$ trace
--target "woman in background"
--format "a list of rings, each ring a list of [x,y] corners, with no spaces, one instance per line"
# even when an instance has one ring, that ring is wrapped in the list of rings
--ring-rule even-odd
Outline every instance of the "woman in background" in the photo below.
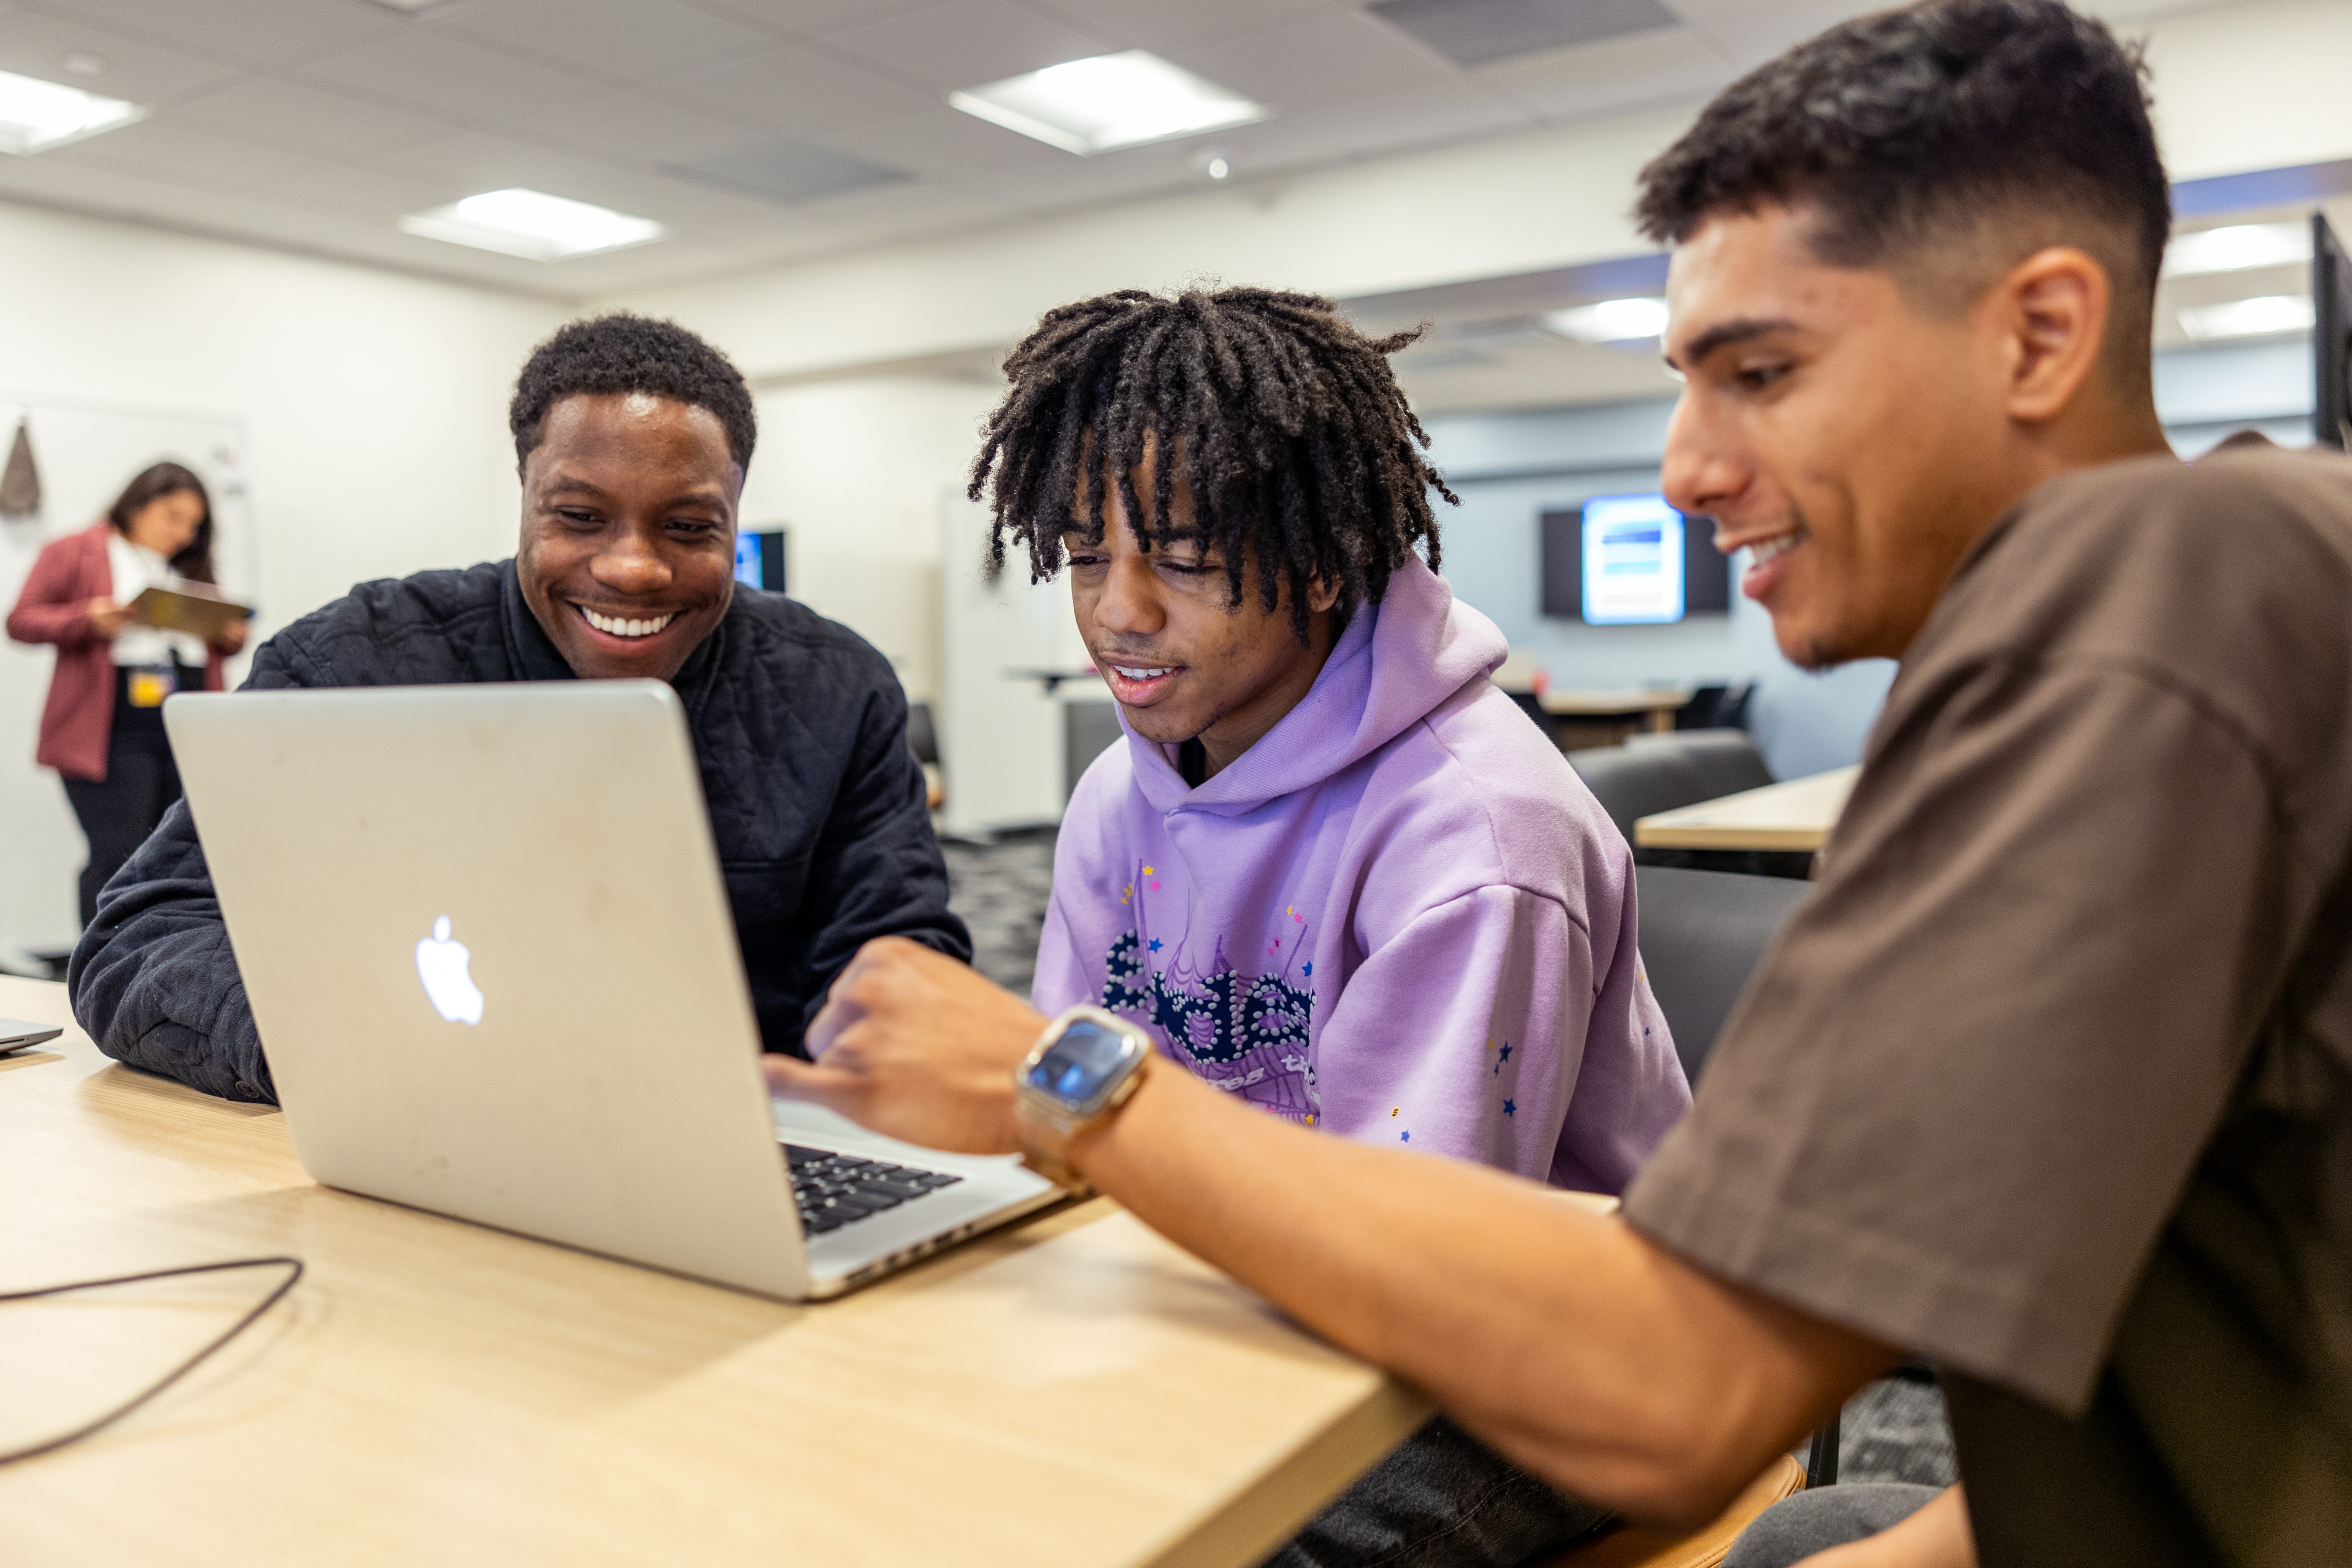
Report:
[[[95,919],[99,890],[154,828],[182,790],[162,721],[161,704],[175,689],[222,689],[224,659],[245,646],[247,623],[235,620],[209,645],[191,635],[131,622],[127,606],[147,587],[214,583],[212,517],[205,486],[189,468],[169,461],[154,464],[134,478],[102,519],[85,531],[55,540],[42,550],[5,626],[11,639],[57,645],[58,658],[40,725],[37,763],[58,770],[89,847],[79,883],[80,918],[85,928]]]

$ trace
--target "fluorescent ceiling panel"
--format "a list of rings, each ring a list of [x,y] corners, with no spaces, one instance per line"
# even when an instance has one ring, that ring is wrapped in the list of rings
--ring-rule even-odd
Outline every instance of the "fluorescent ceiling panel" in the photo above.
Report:
[[[2161,268],[2166,277],[2211,274],[2311,259],[2311,230],[2306,223],[2290,222],[2230,226],[2179,235],[2170,239]]]
[[[2313,300],[2307,296],[2269,295],[2184,309],[2179,312],[2181,325],[2190,337],[2200,342],[2307,331],[2313,327],[2315,314]]]
[[[954,108],[1081,156],[1257,121],[1268,118],[1269,110],[1141,49],[1072,61],[949,95]]]
[[[552,261],[620,249],[660,240],[667,231],[658,222],[525,188],[508,188],[470,196],[449,205],[401,218],[399,227],[415,235],[541,261]]]
[[[1678,26],[1680,20],[1658,0],[1374,0],[1369,11],[1461,65],[1475,66],[1547,50],[1574,47],[1635,33]]]
[[[0,70],[0,151],[25,156],[134,122],[146,115],[145,109],[122,100],[99,96],[76,88]]]
[[[1543,318],[1547,327],[1562,336],[1588,343],[1633,341],[1659,337],[1667,324],[1668,311],[1664,300],[1654,298],[1625,298],[1601,301],[1593,304],[1547,312]]]
[[[850,192],[905,183],[911,177],[905,172],[813,145],[786,142],[730,151],[669,166],[667,171],[698,182],[786,204],[796,204]]]

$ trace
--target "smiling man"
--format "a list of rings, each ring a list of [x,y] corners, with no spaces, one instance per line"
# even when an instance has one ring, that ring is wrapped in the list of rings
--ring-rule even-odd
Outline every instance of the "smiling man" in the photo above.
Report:
[[[945,869],[929,822],[920,772],[905,742],[906,701],[887,660],[856,636],[780,595],[740,589],[733,580],[737,509],[756,433],[752,399],[741,377],[719,352],[677,325],[620,314],[570,324],[538,348],[521,371],[509,414],[523,487],[520,539],[511,561],[372,583],[287,627],[258,648],[246,689],[642,678],[671,681],[685,705],[758,1021],[768,1050],[793,1052],[832,978],[863,942],[897,934],[961,960],[971,952],[961,922],[947,911]],[[271,1100],[275,1093],[190,816],[180,805],[106,889],[69,968],[76,1016],[108,1054],[232,1099]]]
[[[898,942],[861,953],[811,1033],[816,1063],[772,1062],[772,1081],[904,1136],[1009,1150],[1081,1176],[1324,1333],[1425,1390],[1464,1426],[1560,1488],[1637,1514],[1702,1520],[1906,1351],[1935,1359],[1950,1401],[1963,1492],[1903,1498],[1843,1486],[1801,1498],[1727,1561],[1752,1568],[1849,1541],[1819,1564],[2334,1565],[2352,1538],[2352,468],[2339,457],[2234,447],[2184,467],[2166,449],[2152,405],[2148,321],[2170,215],[2138,61],[2104,26],[2050,0],[1932,0],[1836,26],[1731,87],[1643,177],[1641,221],[1673,250],[1667,354],[1687,379],[1665,453],[1670,494],[1759,556],[1747,579],[1792,656],[1815,663],[1883,654],[1903,661],[1815,893],[1784,931],[1727,1027],[1693,1107],[1605,1221],[1501,1173],[1307,1135],[1139,1055],[1129,1076],[1075,1107],[1019,1068],[1047,1021],[956,967]],[[1442,1532],[1380,1563],[1462,1562]]]

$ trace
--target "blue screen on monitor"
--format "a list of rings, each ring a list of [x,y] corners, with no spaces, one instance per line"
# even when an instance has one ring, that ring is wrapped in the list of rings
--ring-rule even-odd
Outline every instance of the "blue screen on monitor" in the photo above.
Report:
[[[1685,611],[1685,519],[1658,494],[1592,497],[1583,503],[1581,514],[1581,618],[1590,625],[1612,625],[1677,622]]]

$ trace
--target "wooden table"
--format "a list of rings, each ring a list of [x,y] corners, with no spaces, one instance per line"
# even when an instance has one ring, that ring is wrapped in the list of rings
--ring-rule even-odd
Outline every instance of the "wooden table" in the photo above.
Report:
[[[1639,718],[1652,732],[1671,731],[1675,727],[1675,713],[1691,700],[1692,690],[1675,688],[1584,689],[1549,688],[1538,695],[1538,702],[1545,713],[1558,717],[1592,719]]]
[[[320,1187],[301,1173],[274,1109],[229,1104],[107,1061],[77,1031],[0,1066],[0,1289],[277,1252],[300,1256],[310,1271],[290,1297],[201,1371],[115,1427],[58,1453],[0,1469],[0,1562],[45,1567],[133,1562],[251,1565],[811,1564],[1236,1564],[1255,1563],[1429,1414],[1420,1395],[1298,1331],[1257,1298],[1099,1200],[970,1244],[841,1302],[792,1307]],[[86,1420],[153,1379],[260,1297],[275,1277],[257,1270],[0,1308],[0,1451]],[[68,1023],[62,986],[0,977],[0,1015]]]
[[[1642,847],[1725,850],[1819,851],[1836,823],[1861,768],[1852,766],[1736,794],[1675,810],[1639,818],[1635,825],[1635,843]]]

